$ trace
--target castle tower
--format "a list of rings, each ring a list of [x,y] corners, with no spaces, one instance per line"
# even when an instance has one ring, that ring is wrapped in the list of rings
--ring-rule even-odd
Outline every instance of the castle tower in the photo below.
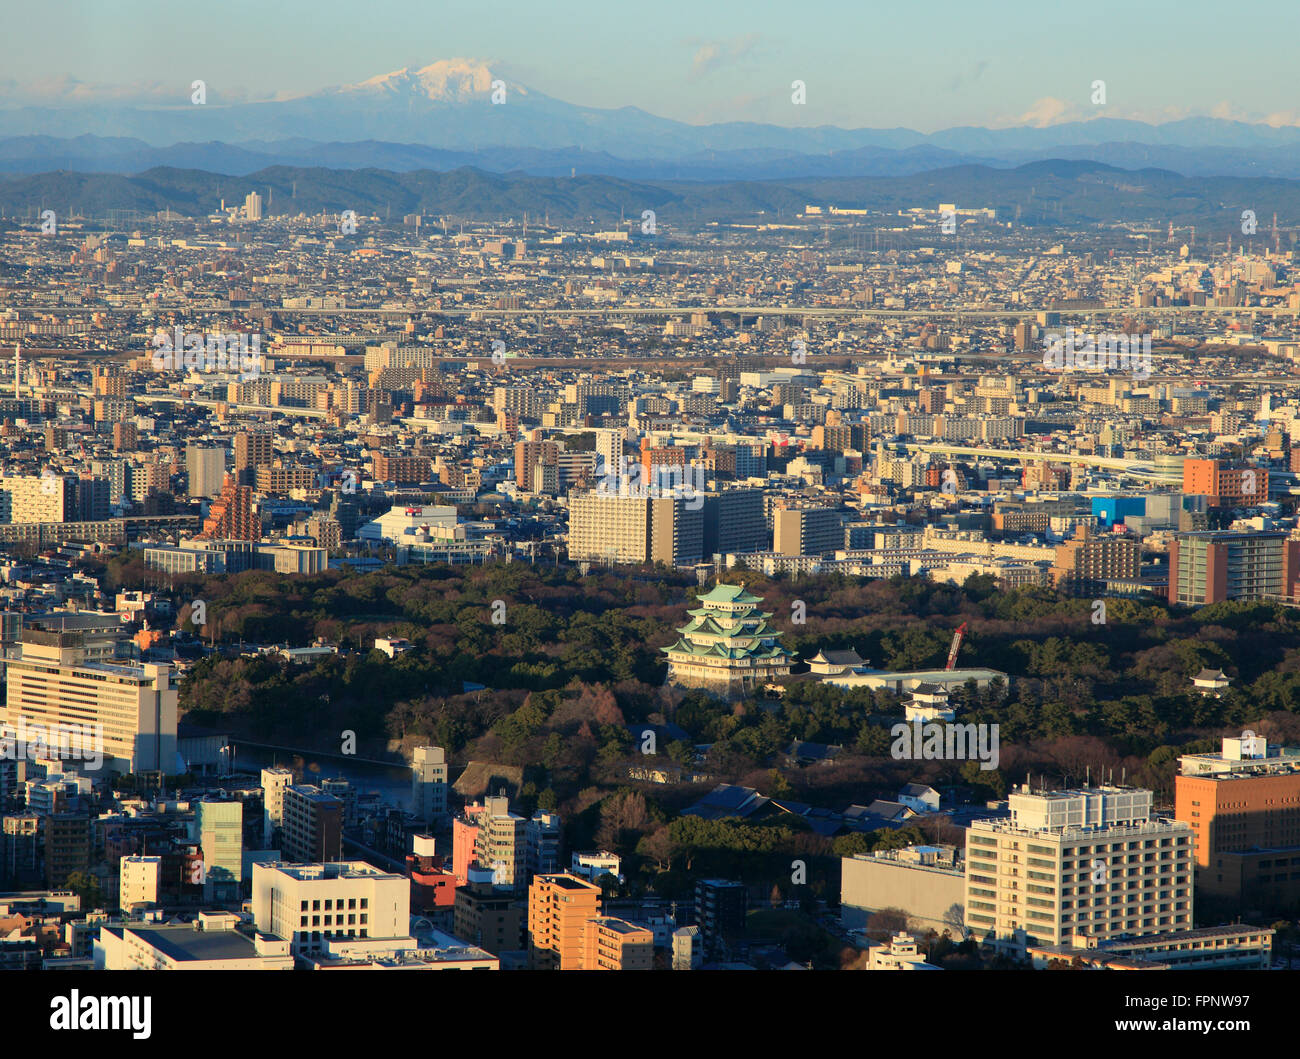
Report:
[[[669,658],[669,684],[703,689],[727,698],[740,697],[756,690],[774,677],[788,675],[794,658],[781,643],[782,633],[770,624],[772,613],[759,611],[762,599],[746,591],[743,584],[739,586],[720,584],[698,598],[700,608],[689,610],[690,622],[679,629],[679,639],[670,647],[661,648]]]

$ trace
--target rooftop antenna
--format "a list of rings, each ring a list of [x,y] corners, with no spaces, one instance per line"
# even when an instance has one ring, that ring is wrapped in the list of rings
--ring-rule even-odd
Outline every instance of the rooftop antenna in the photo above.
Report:
[[[1087,765],[1085,773],[1085,787],[1090,786],[1090,765]]]

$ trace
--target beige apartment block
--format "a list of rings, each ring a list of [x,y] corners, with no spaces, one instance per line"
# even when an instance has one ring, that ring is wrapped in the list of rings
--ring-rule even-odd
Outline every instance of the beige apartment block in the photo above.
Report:
[[[568,555],[571,560],[607,561],[621,563],[644,563],[649,559],[651,506],[648,497],[610,495],[594,491],[570,494]]]

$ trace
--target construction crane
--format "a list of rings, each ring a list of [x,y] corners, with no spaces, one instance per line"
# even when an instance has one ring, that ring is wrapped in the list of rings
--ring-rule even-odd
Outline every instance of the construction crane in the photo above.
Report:
[[[953,638],[945,669],[945,671],[951,671],[954,669],[960,647],[967,627],[967,623],[963,622],[956,631]]]

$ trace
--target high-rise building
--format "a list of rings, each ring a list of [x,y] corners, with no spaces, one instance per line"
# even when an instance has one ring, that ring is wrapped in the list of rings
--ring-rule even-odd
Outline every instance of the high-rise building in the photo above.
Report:
[[[43,817],[43,827],[46,885],[51,888],[61,888],[65,886],[70,875],[74,873],[88,873],[92,858],[93,826],[90,816],[85,812],[51,812]]]
[[[271,466],[273,462],[273,435],[270,431],[260,430],[242,431],[234,437],[234,474],[238,485],[252,486],[256,484],[256,471],[258,467]]]
[[[703,558],[703,518],[699,497],[666,496],[653,498],[650,502],[650,560],[671,567],[697,563]]]
[[[255,191],[251,191],[245,198],[242,212],[246,220],[253,221],[260,221],[263,217],[263,205],[261,196]]]
[[[413,752],[412,775],[412,806],[417,818],[426,823],[442,817],[447,811],[447,783],[448,775],[445,749],[433,746],[417,746]]]
[[[177,691],[172,685],[169,664],[122,665],[88,660],[84,635],[77,632],[48,632],[30,628],[23,633],[22,657],[7,661],[7,691],[3,721],[43,726],[50,730],[60,725],[87,738],[101,737],[105,767],[120,772],[176,772]]]
[[[524,817],[509,810],[508,797],[499,796],[484,798],[484,810],[478,817],[478,832],[476,838],[474,862],[480,867],[493,872],[493,884],[497,889],[519,891],[527,884],[527,856],[528,850],[526,828],[528,822]]]
[[[284,791],[295,782],[292,770],[280,767],[262,768],[261,775],[261,785],[263,792],[263,841],[269,845],[272,841],[275,832],[283,826]]]
[[[1169,547],[1169,602],[1189,606],[1198,606],[1235,599],[1254,599],[1292,595],[1300,570],[1300,542],[1289,540],[1284,532],[1247,532],[1206,530],[1176,534]]]
[[[526,918],[525,910],[513,894],[500,893],[490,887],[460,884],[456,889],[453,907],[454,935],[497,954],[508,951],[519,951],[523,949]]]
[[[90,475],[83,473],[77,480],[78,501],[76,518],[82,521],[102,521],[108,519],[111,513],[110,484],[107,478]]]
[[[703,953],[713,956],[722,951],[728,942],[743,935],[748,904],[748,888],[741,882],[718,879],[703,879],[696,882],[694,912],[699,931]]]
[[[34,811],[29,810],[22,812],[5,814],[0,819],[0,882],[9,888],[18,889],[33,887],[39,880],[42,816]]]
[[[469,882],[469,869],[475,862],[475,854],[479,829],[478,819],[483,810],[483,806],[467,806],[464,815],[456,817],[453,823],[453,871],[461,887]]]
[[[773,514],[774,533],[773,550],[779,554],[789,556],[820,555],[842,549],[844,538],[843,519],[838,511],[832,508],[793,507],[775,510]]]
[[[281,850],[286,861],[301,863],[315,863],[341,860],[344,804],[337,798],[324,792],[314,785],[292,785],[285,788],[284,794]]]
[[[1009,796],[1010,820],[975,820],[968,829],[966,871],[966,926],[980,943],[1002,954],[1022,957],[1028,944],[1060,945],[1081,934],[1101,941],[1124,936],[1137,937],[1192,928],[1193,831],[1188,823],[1151,816],[1152,792],[1133,788],[1102,787],[1034,793],[1022,788]]]
[[[225,461],[226,449],[222,447],[196,445],[192,444],[186,447],[186,466],[188,482],[188,495],[192,497],[214,497],[222,492],[225,476]]]
[[[762,491],[755,489],[733,489],[717,492],[705,492],[703,499],[703,557],[706,561],[716,554],[742,553],[767,550],[770,540],[764,514]]]
[[[252,489],[246,486],[238,485],[233,476],[227,474],[219,497],[211,503],[199,538],[215,540],[237,540],[260,541],[262,534],[260,515],[253,508]]]
[[[535,969],[579,970],[583,968],[585,951],[585,923],[598,916],[601,890],[593,884],[570,874],[537,875],[529,889],[528,910],[528,923],[530,962]]]
[[[1284,911],[1300,900],[1300,749],[1273,746],[1264,737],[1244,732],[1241,737],[1224,737],[1220,753],[1182,755],[1175,783],[1176,818],[1188,824],[1194,833],[1197,899],[1216,901],[1224,912],[1237,908]]]
[[[54,523],[75,520],[78,502],[77,478],[46,473],[42,475],[0,477],[0,523],[13,524]]]
[[[203,854],[205,898],[210,901],[232,901],[239,899],[242,880],[242,837],[243,809],[242,802],[235,800],[218,801],[206,799],[197,803],[195,810],[195,827]]]
[[[538,810],[525,826],[526,855],[526,867],[529,878],[542,874],[549,874],[559,871],[561,855],[562,823],[558,814]]]
[[[515,444],[514,455],[515,480],[518,488],[525,491],[531,491],[533,487],[534,467],[539,464],[554,464],[558,458],[559,446],[553,441],[520,441]]]
[[[585,560],[635,564],[648,562],[650,553],[651,509],[649,499],[643,496],[624,496],[596,491],[570,493],[569,500],[568,556],[573,561]]]
[[[336,778],[321,778],[319,785],[323,792],[336,798],[341,802],[343,807],[342,825],[346,830],[359,825],[359,811],[358,792],[351,782],[341,777]]]

